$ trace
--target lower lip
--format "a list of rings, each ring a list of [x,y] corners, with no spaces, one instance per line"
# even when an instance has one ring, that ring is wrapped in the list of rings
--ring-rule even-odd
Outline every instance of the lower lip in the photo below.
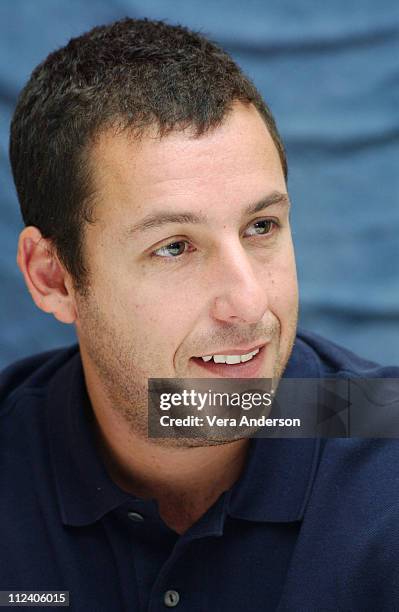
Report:
[[[194,357],[190,359],[193,362],[204,370],[207,371],[210,377],[215,376],[230,378],[254,378],[259,376],[259,373],[263,364],[265,353],[265,346],[263,346],[255,356],[249,361],[237,364],[226,364],[214,363],[213,360],[205,362],[200,358]]]

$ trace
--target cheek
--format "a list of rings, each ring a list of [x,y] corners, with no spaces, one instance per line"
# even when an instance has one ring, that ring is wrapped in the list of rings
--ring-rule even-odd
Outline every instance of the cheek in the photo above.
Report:
[[[129,331],[137,344],[147,353],[156,354],[158,360],[161,354],[167,357],[173,354],[192,327],[193,315],[193,306],[191,302],[189,292],[185,291],[184,283],[173,284],[166,277],[167,282],[160,277],[157,282],[139,282],[133,284],[134,289],[125,286],[113,308],[118,310],[117,318],[123,321],[123,327]]]
[[[298,287],[294,255],[287,255],[287,256],[268,271],[267,276],[268,289],[269,307],[280,320],[283,325],[284,319],[289,318],[292,314],[295,315],[298,304]]]

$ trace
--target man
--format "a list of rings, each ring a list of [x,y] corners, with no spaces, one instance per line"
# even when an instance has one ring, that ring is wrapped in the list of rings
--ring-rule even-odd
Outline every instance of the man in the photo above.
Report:
[[[95,29],[50,55],[35,71],[20,97],[11,127],[10,156],[25,225],[19,240],[18,263],[36,306],[76,328],[79,346],[36,356],[11,366],[3,373],[0,439],[1,542],[0,589],[11,591],[69,591],[73,610],[160,610],[170,607],[192,611],[395,609],[396,603],[397,519],[398,483],[392,466],[399,456],[398,444],[351,440],[277,440],[242,437],[220,444],[216,439],[150,438],[147,428],[147,383],[149,378],[248,378],[395,377],[399,370],[379,368],[314,335],[296,333],[298,294],[289,216],[286,157],[273,119],[261,96],[228,55],[211,42],[183,28],[156,22],[128,19]]]

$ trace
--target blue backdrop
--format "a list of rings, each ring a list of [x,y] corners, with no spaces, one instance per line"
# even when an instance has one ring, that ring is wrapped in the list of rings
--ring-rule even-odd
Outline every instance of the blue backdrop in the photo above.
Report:
[[[0,273],[1,277],[0,322],[1,336],[0,367],[19,357],[75,341],[74,328],[58,323],[33,305],[15,263],[17,238],[22,225],[8,161],[8,141],[9,123],[17,95],[35,66],[51,51],[83,31],[124,16],[159,18],[182,23],[208,34],[228,50],[253,79],[271,107],[287,147],[290,168],[289,189],[294,204],[292,217],[301,291],[301,324],[384,364],[399,362],[399,170],[398,162],[399,110],[399,3],[395,0],[336,0],[330,3],[311,0],[217,0],[172,0],[168,2],[159,0],[34,0],[1,0],[0,5],[0,64],[1,142]]]

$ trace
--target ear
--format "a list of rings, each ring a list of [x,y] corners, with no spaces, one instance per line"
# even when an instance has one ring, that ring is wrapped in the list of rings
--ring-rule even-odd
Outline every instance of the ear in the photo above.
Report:
[[[28,226],[20,233],[17,256],[17,263],[24,277],[26,284],[34,302],[44,312],[53,314],[55,318],[64,323],[73,323],[76,319],[76,311],[72,279],[56,255],[49,240],[45,239],[37,228],[33,226]]]

